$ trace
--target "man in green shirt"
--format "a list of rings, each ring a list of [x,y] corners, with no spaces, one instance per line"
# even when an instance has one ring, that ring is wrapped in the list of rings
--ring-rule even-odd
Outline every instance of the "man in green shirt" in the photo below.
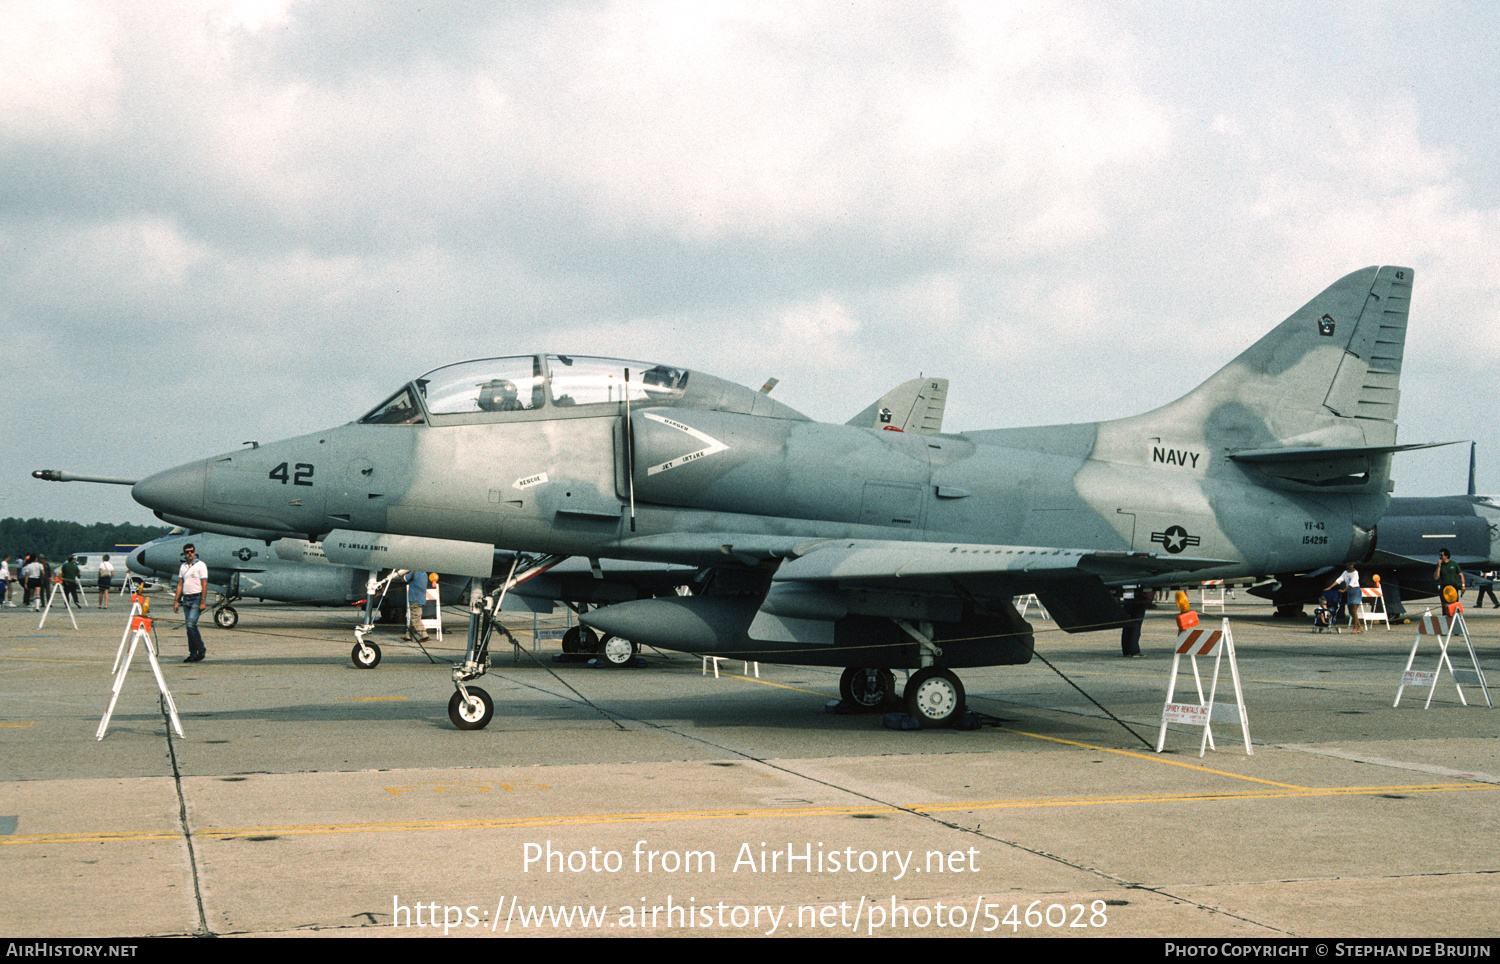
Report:
[[[1445,548],[1440,550],[1439,561],[1433,576],[1439,584],[1440,598],[1445,587],[1452,585],[1460,598],[1465,588],[1464,575],[1459,564],[1452,561],[1449,551]]]
[[[59,572],[62,579],[65,596],[71,601],[73,605],[81,607],[81,599],[79,579],[80,569],[73,556],[69,556],[60,568]]]

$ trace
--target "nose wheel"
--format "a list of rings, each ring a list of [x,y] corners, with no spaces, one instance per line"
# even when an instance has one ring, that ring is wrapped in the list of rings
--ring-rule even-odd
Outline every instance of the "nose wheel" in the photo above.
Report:
[[[237,611],[233,608],[226,605],[214,611],[214,621],[217,626],[223,629],[232,629],[237,625],[238,619]]]
[[[357,642],[351,652],[351,659],[355,668],[368,669],[373,669],[381,662],[382,654],[378,645],[372,642]]]
[[[488,693],[482,688],[471,686],[465,688],[467,692],[467,699],[463,691],[456,691],[450,699],[448,710],[450,719],[456,728],[462,730],[477,730],[486,727],[493,717],[493,702]]]
[[[962,717],[966,707],[966,696],[963,686],[955,674],[945,668],[928,667],[912,674],[903,692],[908,714],[917,720],[922,728],[929,728],[950,725]]]

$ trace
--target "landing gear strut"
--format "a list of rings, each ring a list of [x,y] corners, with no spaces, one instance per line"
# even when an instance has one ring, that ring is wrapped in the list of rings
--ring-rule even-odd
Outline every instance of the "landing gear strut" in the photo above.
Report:
[[[488,693],[479,687],[467,685],[488,671],[490,635],[499,624],[497,619],[506,591],[564,560],[567,556],[554,554],[533,558],[518,555],[506,580],[491,580],[482,588],[476,584],[471,588],[468,639],[464,660],[453,667],[454,694],[449,703],[449,718],[459,730],[475,730],[484,728],[493,717],[493,703]],[[509,637],[509,631],[499,625],[500,630]]]

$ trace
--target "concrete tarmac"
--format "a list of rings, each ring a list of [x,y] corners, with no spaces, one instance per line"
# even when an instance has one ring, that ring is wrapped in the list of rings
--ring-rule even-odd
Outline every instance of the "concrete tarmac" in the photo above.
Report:
[[[383,663],[372,671],[351,666],[353,613],[244,603],[234,631],[203,624],[209,659],[186,666],[184,634],[163,597],[157,627],[185,736],[170,734],[150,671],[138,653],[104,740],[95,740],[127,611],[50,613],[44,630],[22,609],[0,609],[0,933],[28,937],[193,935],[420,936],[967,935],[1221,937],[1490,937],[1500,936],[1500,715],[1470,686],[1466,708],[1446,678],[1426,710],[1424,687],[1391,706],[1416,628],[1333,635],[1269,617],[1265,603],[1228,605],[1255,751],[1247,756],[1237,725],[1215,723],[1216,748],[1198,757],[1200,729],[1172,726],[1163,755],[1153,752],[1176,638],[1170,606],[1147,615],[1141,659],[1120,659],[1117,633],[1068,636],[1037,620],[1038,653],[1052,663],[960,671],[982,729],[894,732],[876,716],[825,713],[838,688],[838,670],[762,665],[759,679],[726,661],[717,680],[691,655],[646,652],[644,669],[613,670],[553,662],[554,642],[516,662],[503,645],[485,681],[497,711],[487,730],[460,733],[448,720],[449,666],[463,648],[464,617],[451,615],[435,663],[382,628]],[[1468,617],[1480,664],[1500,681],[1500,617],[1485,609]],[[1424,637],[1416,668],[1432,670],[1439,651]],[[519,616],[509,622],[529,649],[532,620]],[[1217,702],[1234,702],[1226,668]],[[1187,663],[1178,695],[1193,693]]]

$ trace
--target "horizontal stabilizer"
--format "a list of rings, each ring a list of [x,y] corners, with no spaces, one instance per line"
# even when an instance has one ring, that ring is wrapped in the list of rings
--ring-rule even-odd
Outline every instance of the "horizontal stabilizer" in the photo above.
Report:
[[[1457,444],[1450,441],[1396,445],[1356,446],[1295,446],[1232,450],[1228,454],[1229,460],[1256,466],[1272,483],[1287,489],[1312,489],[1326,491],[1358,491],[1370,488],[1383,490],[1388,457],[1394,453]]]
[[[1377,446],[1318,447],[1314,446],[1251,449],[1231,451],[1227,454],[1231,460],[1255,463],[1277,463],[1344,458],[1386,454],[1439,447],[1460,443],[1453,441]]]
[[[1433,559],[1427,560],[1418,559],[1402,554],[1381,550],[1377,548],[1370,557],[1359,564],[1360,568],[1374,569],[1379,568],[1396,568],[1435,567],[1436,562],[1435,552]]]

